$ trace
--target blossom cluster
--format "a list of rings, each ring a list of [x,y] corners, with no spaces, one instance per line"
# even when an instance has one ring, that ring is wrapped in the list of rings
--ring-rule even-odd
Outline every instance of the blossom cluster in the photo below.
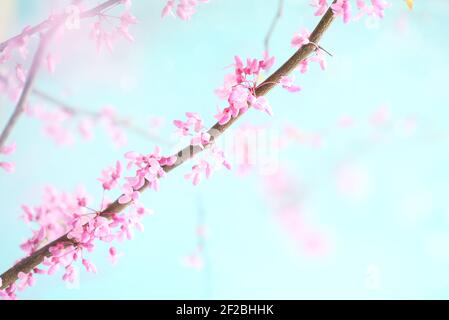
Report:
[[[35,268],[29,273],[20,272],[18,282],[9,286],[4,290],[0,290],[0,298],[9,299],[15,299],[17,291],[22,291],[34,284],[34,275],[39,274],[53,275],[61,269],[63,270],[62,279],[69,283],[74,283],[78,276],[75,266],[76,262],[81,262],[87,272],[97,273],[96,265],[86,257],[86,253],[92,252],[96,248],[95,241],[100,241],[110,244],[109,257],[114,264],[120,255],[111,243],[117,241],[132,240],[135,230],[143,231],[142,218],[152,212],[136,202],[131,204],[126,212],[120,213],[96,211],[88,207],[88,196],[84,191],[80,190],[72,194],[59,192],[52,188],[46,188],[42,205],[33,207],[23,206],[23,220],[27,223],[37,227],[33,232],[31,237],[21,244],[21,249],[29,256],[51,241],[67,234],[67,240],[49,248],[50,255],[46,257],[41,265]],[[103,211],[108,207],[109,202],[105,200],[100,206]],[[117,179],[116,175],[112,172],[111,179]]]
[[[162,17],[170,15],[175,15],[183,20],[189,20],[194,15],[196,11],[196,7],[200,2],[205,3],[209,2],[209,0],[167,0],[166,4],[162,11]],[[175,9],[176,6],[176,11]]]
[[[74,144],[76,134],[86,141],[90,141],[93,137],[93,129],[97,126],[101,126],[109,136],[114,144],[119,148],[127,144],[127,136],[119,122],[116,109],[111,106],[106,106],[97,113],[87,114],[78,114],[71,110],[66,110],[63,108],[59,108],[51,110],[44,108],[38,104],[27,107],[26,114],[30,117],[39,120],[42,124],[43,133],[47,136],[59,146],[64,146]]]
[[[199,146],[203,148],[210,142],[211,137],[209,133],[205,131],[204,123],[201,117],[198,113],[188,112],[186,114],[187,120],[185,121],[177,120],[173,121],[173,123],[177,129],[177,135],[181,137],[188,136],[192,136],[190,144],[194,146]]]
[[[130,26],[138,23],[138,19],[130,13],[131,1],[127,0],[122,2],[125,9],[123,13],[120,15],[119,20],[120,23],[116,26],[112,23],[108,16],[103,14],[99,14],[96,22],[91,25],[90,36],[94,40],[96,44],[97,52],[101,52],[100,51],[102,47],[106,47],[108,51],[112,52],[114,47],[114,43],[120,38],[124,38],[133,43],[135,40],[134,36],[129,31]],[[109,26],[111,23],[113,26],[111,29]]]
[[[367,4],[367,1],[363,0],[356,0],[356,5],[358,12],[354,19],[356,20],[366,15],[380,18],[384,18],[384,11],[389,5],[387,1],[383,0],[370,0],[371,4]],[[338,0],[330,6],[331,7],[335,16],[342,16],[344,23],[350,22],[352,18],[351,4],[351,0]],[[320,16],[325,13],[329,6],[327,0],[312,0],[311,5],[316,9],[315,14],[316,16]]]
[[[198,146],[203,149],[208,148],[201,158],[197,160],[191,171],[185,175],[185,180],[191,180],[194,186],[199,184],[203,176],[210,178],[213,172],[219,168],[224,167],[229,170],[231,169],[231,164],[225,159],[224,151],[215,144],[210,133],[205,129],[203,120],[198,113],[186,112],[187,121],[175,120],[173,123],[177,129],[176,132],[178,136],[182,137],[191,136],[190,143],[191,146]]]
[[[218,121],[220,125],[224,125],[232,119],[246,112],[249,107],[265,112],[272,116],[272,109],[265,97],[256,97],[255,91],[257,87],[258,81],[262,71],[268,71],[274,63],[275,58],[266,56],[262,60],[252,59],[247,59],[245,64],[239,56],[235,56],[234,72],[225,76],[224,84],[214,92],[221,100],[227,100],[229,106],[222,110],[218,110],[218,114],[215,117]]]
[[[80,262],[88,272],[97,272],[96,265],[85,256],[96,248],[96,240],[108,243],[132,239],[134,230],[143,230],[142,218],[151,212],[139,202],[141,191],[145,188],[159,190],[160,179],[164,177],[168,167],[176,165],[178,160],[177,156],[164,157],[157,146],[152,153],[144,154],[132,151],[125,154],[126,167],[118,160],[114,166],[105,169],[98,180],[101,184],[103,192],[121,189],[121,195],[112,208],[119,206],[121,212],[109,212],[111,202],[103,198],[97,211],[89,207],[89,197],[84,191],[80,190],[72,194],[58,192],[51,188],[46,188],[42,205],[34,207],[23,206],[23,219],[35,227],[30,238],[21,244],[21,249],[29,256],[48,243],[65,235],[64,240],[49,248],[49,254],[40,265],[28,273],[21,272],[18,276],[19,281],[0,291],[0,298],[15,299],[17,291],[21,291],[34,284],[36,274],[55,274],[59,269],[63,270],[62,280],[72,283],[78,278],[75,263]],[[272,115],[272,110],[266,98],[256,94],[260,78],[273,66],[275,59],[266,55],[261,60],[248,58],[245,62],[236,55],[233,66],[233,72],[225,76],[224,84],[215,91],[219,98],[227,102],[227,107],[219,111],[215,117],[222,126],[244,113],[251,107]],[[209,178],[215,170],[222,167],[230,170],[231,166],[225,157],[224,151],[215,144],[210,132],[206,131],[203,120],[198,113],[187,112],[185,121],[177,120],[173,122],[179,136],[190,138],[190,146],[206,149],[203,157],[199,158],[185,178],[192,181],[193,185],[198,185],[203,177]],[[92,34],[99,49],[104,45],[112,50],[112,44],[117,33],[133,41],[128,28],[137,21],[129,12],[130,0],[123,0],[125,11],[120,18],[120,24],[115,33],[103,29],[102,23],[106,16],[99,14],[98,21],[93,25]],[[188,20],[194,12],[198,3],[208,1],[200,0],[168,0],[162,16],[168,15],[176,7],[176,13],[181,19]],[[48,121],[48,132],[59,140],[65,141],[64,122],[68,114],[50,114],[34,111],[36,115]],[[358,8],[366,14],[373,14],[381,17],[386,6],[386,2],[382,0],[371,0],[372,6],[365,5],[365,1],[357,1]],[[12,49],[17,49],[22,55],[26,55],[28,37],[24,31],[23,36],[6,48],[0,57],[0,61],[7,61]],[[304,60],[299,67],[300,73],[305,73],[310,62],[317,62],[323,70],[326,66],[323,50],[316,44],[312,43],[316,48],[314,55]],[[332,6],[333,12],[347,22],[351,17],[349,0],[337,0]],[[310,34],[306,29],[294,35],[291,43],[293,47],[299,48],[310,43]],[[290,92],[297,92],[302,89],[295,84],[294,77],[285,75],[276,83]],[[15,69],[15,77],[21,87],[26,80],[26,71],[19,63]],[[101,116],[114,132],[114,112],[105,109]],[[327,1],[317,0],[312,4],[318,8],[316,14],[321,16],[327,8]],[[115,262],[119,255],[116,248],[111,245],[109,249],[110,258]],[[80,130],[88,137],[92,123],[85,123]],[[0,154],[11,154],[14,150],[14,146],[0,149]],[[54,60],[50,55],[47,60],[49,69],[54,69]],[[202,262],[197,259],[199,255],[194,255],[192,265],[201,266]],[[6,170],[11,169],[11,165],[0,162],[0,166]],[[131,175],[125,176],[123,171],[133,171]],[[312,241],[314,249],[317,241]],[[200,238],[205,236],[201,233]]]

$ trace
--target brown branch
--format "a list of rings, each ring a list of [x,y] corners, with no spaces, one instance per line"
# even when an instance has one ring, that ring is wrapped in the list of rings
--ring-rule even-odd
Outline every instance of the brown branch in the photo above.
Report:
[[[18,263],[10,269],[1,275],[3,282],[1,289],[5,289],[16,281],[20,272],[29,273],[43,261],[45,257],[51,256],[49,249],[54,246],[60,243],[67,245],[76,245],[75,241],[68,238],[66,234],[43,247]],[[282,77],[292,72],[299,64],[303,60],[309,56],[315,49],[315,45],[309,44],[302,47],[286,62],[266,80],[256,88],[256,96],[262,96],[268,93],[277,83]],[[318,43],[324,33],[333,21],[334,17],[332,10],[328,9],[310,36],[310,40],[315,43]],[[177,162],[172,166],[168,166],[164,167],[164,171],[168,173],[181,165],[203,150],[199,147],[190,146],[185,148],[177,153]],[[117,199],[99,214],[105,217],[109,217],[124,210],[130,204],[120,204]],[[227,129],[241,117],[241,113],[238,117],[232,119],[224,125],[216,124],[208,131],[214,137],[214,141]],[[143,191],[147,188],[146,184],[138,191]]]
[[[12,43],[19,41],[25,37],[40,33],[45,31],[49,29],[56,28],[62,25],[68,17],[66,13],[53,16],[42,22],[32,27],[25,29],[22,33],[11,38],[1,43],[0,44],[0,54]],[[104,11],[111,8],[119,3],[122,0],[109,0],[95,7],[80,14],[80,18],[88,18],[93,17],[100,14]]]
[[[279,21],[282,17],[284,9],[284,1],[286,0],[278,0],[278,8],[276,13],[272,21],[269,29],[265,37],[264,43],[265,51],[268,55],[269,53],[269,48],[270,42],[273,32],[274,32]]]
[[[51,30],[48,34],[41,36],[40,42],[34,56],[33,61],[25,82],[24,87],[22,91],[18,102],[17,103],[14,111],[7,123],[5,127],[0,135],[0,149],[4,146],[9,136],[21,115],[23,114],[27,101],[36,77],[37,73],[42,61],[48,41],[49,41],[53,33]]]

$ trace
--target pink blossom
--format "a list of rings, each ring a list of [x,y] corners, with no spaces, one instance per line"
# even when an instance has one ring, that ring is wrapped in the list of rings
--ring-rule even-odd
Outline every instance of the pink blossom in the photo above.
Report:
[[[222,110],[218,109],[218,113],[214,116],[218,121],[220,125],[223,125],[227,123],[231,120],[232,116],[232,112],[230,107],[229,107]]]
[[[231,169],[231,165],[226,159],[223,150],[214,145],[206,156],[207,160],[205,159],[200,159],[197,164],[193,166],[191,172],[190,172],[184,176],[186,180],[191,180],[194,186],[197,186],[200,182],[203,176],[207,179],[210,178],[214,170],[218,169],[218,167],[222,166],[229,170]]]
[[[95,265],[91,262],[85,259],[84,260],[83,258],[82,263],[86,269],[87,272],[93,273],[97,273],[97,270]]]
[[[127,184],[125,184],[122,189],[123,193],[123,194],[119,199],[119,203],[122,204],[126,204],[132,201],[136,201],[139,199],[140,195],[140,193],[139,192],[134,190],[134,189],[131,185]]]
[[[260,68],[266,71],[270,70],[271,68],[274,64],[276,60],[274,56],[270,57],[268,53],[269,52],[264,52],[263,57],[264,55],[264,59],[259,62]]]
[[[87,141],[91,140],[93,137],[92,128],[93,130],[94,124],[92,120],[88,118],[85,118],[80,121],[78,126],[78,130],[82,137]]]
[[[250,106],[257,110],[266,112],[268,115],[272,116],[273,114],[272,108],[271,107],[268,102],[268,100],[265,96],[257,97],[251,95],[249,100]]]
[[[76,270],[73,266],[74,265],[69,265],[65,268],[65,272],[63,276],[63,280],[66,282],[71,283],[75,283],[78,278],[78,276]]]
[[[248,58],[245,64],[239,56],[234,56],[234,73],[226,75],[224,83],[222,87],[218,88],[215,92],[221,99],[227,100],[229,106],[223,109],[219,109],[215,117],[221,126],[227,123],[233,118],[245,113],[251,105],[256,109],[272,114],[272,112],[267,100],[265,98],[260,99],[255,96],[255,90],[257,86],[257,82],[262,70],[268,70],[274,63],[274,57],[269,57],[265,52],[263,60],[251,59]]]
[[[196,11],[195,9],[199,2],[207,3],[209,1],[207,0],[178,0],[177,7],[175,0],[168,0],[162,11],[162,17],[164,17],[170,14],[173,15],[173,11],[175,7],[176,6],[176,13],[176,14],[180,19],[185,20],[189,20],[191,17]]]
[[[25,289],[34,285],[35,281],[33,277],[33,273],[29,273],[27,274],[19,271],[18,278],[20,282],[17,287],[19,291],[24,291]]]
[[[312,0],[311,5],[313,7],[317,8],[316,12],[313,14],[316,16],[320,16],[324,14],[328,7],[328,5],[327,0]]]
[[[297,92],[301,91],[301,87],[294,85],[295,78],[294,76],[288,77],[290,76],[283,76],[280,81],[280,85],[285,89],[290,92]]]
[[[315,51],[315,55],[309,58],[309,61],[312,62],[317,62],[320,66],[323,71],[326,70],[327,66],[326,54],[323,50],[319,49]]]
[[[223,86],[215,90],[215,94],[221,99],[223,100],[227,100],[229,96],[234,85],[237,84],[236,78],[236,74],[227,74],[226,76],[225,74],[224,82]]]
[[[384,16],[384,11],[389,5],[387,1],[383,0],[371,0],[371,2],[373,6],[375,15],[376,15],[380,18],[383,18]]]
[[[309,43],[310,32],[306,29],[304,29],[299,32],[295,33],[291,41],[291,43],[292,47],[299,48]]]
[[[9,155],[14,154],[12,153],[16,152],[17,147],[15,143],[8,145],[1,148],[0,149],[0,154]]]
[[[196,136],[197,137],[192,138],[191,143],[192,146],[199,146],[203,148],[210,142],[211,136],[209,133],[205,132],[203,132]]]
[[[116,248],[114,247],[110,247],[108,253],[109,253],[109,257],[112,264],[116,264],[118,261],[119,255]]]
[[[193,166],[191,172],[185,175],[185,179],[188,180],[192,180],[193,185],[195,186],[199,184],[201,180],[201,174],[205,174],[206,178],[210,177],[212,171],[209,162],[205,161],[206,160],[201,160],[198,164]]]
[[[97,180],[101,182],[102,182],[103,189],[108,190],[115,188],[121,176],[121,172],[122,170],[120,161],[117,161],[115,167],[110,167],[105,170],[102,171],[102,177]]]
[[[343,16],[343,19],[344,23],[348,23],[350,21],[351,17],[351,8],[350,1],[348,0],[338,0],[333,4],[332,3],[331,7],[335,16]]]
[[[201,117],[198,113],[188,112],[186,114],[187,120],[184,122],[180,120],[174,120],[173,123],[178,129],[177,134],[182,137],[183,136],[187,136],[191,134],[192,134],[192,130],[195,133],[200,133],[204,128],[203,121]]]
[[[8,162],[0,162],[0,168],[1,168],[6,171],[4,172],[10,173],[14,173],[16,167],[14,163]]]
[[[129,26],[135,24],[139,23],[138,22],[137,18],[132,15],[128,10],[121,15],[120,19],[121,23],[119,27],[117,28],[118,32],[131,42],[135,41],[134,37],[130,34],[129,30]]]

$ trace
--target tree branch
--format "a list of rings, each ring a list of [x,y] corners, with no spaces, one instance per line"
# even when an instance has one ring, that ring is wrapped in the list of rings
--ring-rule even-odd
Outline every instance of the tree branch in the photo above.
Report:
[[[10,134],[17,122],[20,117],[24,111],[27,100],[30,93],[39,68],[43,58],[47,44],[53,34],[53,30],[50,30],[46,35],[42,35],[37,49],[34,56],[33,61],[25,82],[24,87],[22,91],[14,111],[5,127],[0,136],[0,149],[4,146]]]
[[[37,97],[48,102],[74,116],[83,116],[96,120],[100,119],[103,115],[99,112],[93,111],[81,107],[70,105],[38,89],[34,89],[32,93]],[[166,145],[170,145],[170,141],[143,128],[135,125],[132,121],[123,117],[118,116],[114,116],[112,120],[114,124],[135,133],[136,134],[141,136],[146,139],[152,140],[152,141]]]
[[[285,0],[278,0],[278,8],[276,13],[272,21],[269,29],[265,37],[264,43],[265,51],[268,55],[269,53],[269,48],[270,42],[272,35],[275,30],[277,25],[283,14],[284,8],[284,4]]]
[[[97,120],[101,118],[102,114],[99,112],[89,110],[89,109],[76,106],[67,103],[37,88],[33,88],[31,92],[34,96],[39,98],[47,102],[51,105],[58,108],[63,110],[69,114],[73,116],[84,116],[89,118],[93,120]],[[134,124],[131,120],[121,116],[116,116],[112,119],[114,124],[135,133],[136,134],[141,136],[144,138],[167,146],[171,144],[169,140],[162,137]],[[0,73],[0,82],[3,82],[5,86],[9,85],[7,78]]]
[[[56,28],[62,25],[68,17],[66,13],[53,16],[42,22],[32,27],[25,29],[22,33],[11,38],[1,43],[0,44],[0,53],[2,53],[10,44],[20,40],[24,37],[29,36],[40,33],[52,28]],[[123,0],[109,0],[91,9],[80,14],[80,18],[88,18],[93,17],[101,13],[106,10],[111,8],[116,5]]]
[[[1,275],[3,282],[1,289],[5,289],[16,281],[20,272],[29,273],[43,261],[45,257],[51,256],[49,249],[57,244],[61,243],[67,246],[76,244],[74,240],[68,238],[67,234],[55,240],[22,260],[10,269]],[[262,96],[268,93],[272,88],[276,86],[281,77],[289,74],[298,66],[300,62],[309,56],[316,48],[314,44],[309,44],[302,47],[286,62],[266,80],[257,87],[256,92],[256,96]],[[310,37],[310,41],[317,44],[334,19],[333,11],[329,8],[312,33]],[[177,153],[177,160],[175,164],[171,166],[165,166],[164,171],[168,173],[181,165],[202,151],[201,147],[188,146]],[[223,125],[216,124],[208,131],[213,137],[214,141],[243,115],[239,114],[236,118],[232,118],[229,122]],[[130,204],[120,204],[117,199],[99,214],[104,217],[109,217],[124,210]],[[139,191],[144,191],[148,186],[146,183]]]

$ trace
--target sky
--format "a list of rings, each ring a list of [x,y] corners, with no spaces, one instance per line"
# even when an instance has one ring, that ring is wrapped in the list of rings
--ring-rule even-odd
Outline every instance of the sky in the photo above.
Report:
[[[57,276],[39,276],[36,285],[19,296],[26,299],[447,299],[449,295],[449,212],[448,130],[447,126],[449,93],[446,86],[449,67],[447,39],[449,2],[445,0],[416,1],[413,11],[408,10],[403,1],[393,0],[383,20],[364,19],[345,25],[339,18],[324,36],[320,44],[331,54],[326,72],[314,64],[306,75],[296,75],[302,92],[293,94],[277,87],[267,96],[274,111],[273,117],[251,109],[227,135],[232,138],[239,126],[260,126],[269,137],[279,139],[289,127],[294,132],[282,150],[271,150],[272,162],[268,169],[259,163],[246,174],[239,173],[238,166],[229,171],[221,170],[195,188],[183,178],[193,164],[186,164],[163,179],[160,192],[148,191],[142,197],[142,202],[156,213],[144,219],[145,231],[129,241],[116,246],[123,255],[117,265],[111,265],[107,258],[107,246],[101,245],[89,256],[99,269],[97,275],[89,274],[80,268],[80,282],[69,287]],[[198,6],[198,12],[187,22],[170,17],[161,20],[160,13],[165,1],[135,1],[132,11],[140,21],[130,29],[136,42],[118,41],[112,54],[103,50],[98,54],[88,35],[91,21],[82,22],[81,30],[73,31],[50,45],[59,60],[55,74],[42,71],[37,78],[36,87],[71,104],[95,111],[113,105],[120,114],[146,129],[150,118],[161,117],[165,123],[158,135],[169,138],[173,131],[171,120],[183,118],[186,111],[200,112],[208,126],[213,124],[217,106],[224,104],[214,95],[236,54],[245,57],[262,57],[264,38],[277,8],[277,1],[214,0]],[[10,159],[16,163],[16,174],[1,173],[0,270],[5,270],[23,255],[18,245],[31,235],[30,227],[20,220],[21,204],[38,205],[46,185],[70,193],[82,185],[98,203],[103,195],[98,179],[102,170],[121,158],[126,151],[151,152],[157,142],[129,131],[127,146],[117,148],[102,128],[96,128],[92,141],[84,141],[78,137],[71,146],[58,146],[44,134],[40,120],[24,116],[10,138],[17,143],[18,150]],[[284,13],[270,40],[270,53],[277,57],[276,68],[295,51],[289,44],[293,34],[305,27],[311,31],[318,21],[306,0],[286,0]],[[48,16],[55,4],[61,6],[64,1],[11,0],[0,3],[0,40],[18,33],[27,25],[37,23]],[[203,223],[207,230],[202,270],[186,266],[183,259],[197,248],[197,223]],[[14,106],[10,99],[0,96],[0,125],[4,124]],[[275,193],[279,174],[284,174],[290,187],[285,192]],[[287,220],[280,210],[286,203],[292,208]],[[50,109],[42,100],[32,97],[30,103]],[[354,124],[343,128],[341,120],[350,118]],[[180,146],[161,146],[169,154]],[[86,4],[92,6],[100,2],[88,0]]]

